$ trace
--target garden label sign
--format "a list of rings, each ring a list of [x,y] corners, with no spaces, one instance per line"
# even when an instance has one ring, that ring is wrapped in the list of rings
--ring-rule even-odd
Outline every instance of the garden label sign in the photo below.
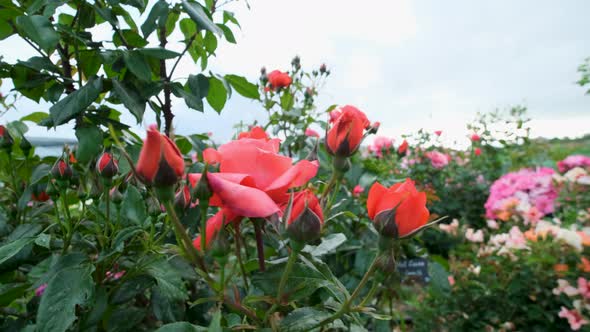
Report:
[[[404,260],[399,261],[397,265],[397,269],[401,276],[404,281],[409,279],[421,282],[422,283],[427,283],[430,281],[430,277],[428,273],[428,263],[427,259],[423,258],[414,258],[410,259]]]

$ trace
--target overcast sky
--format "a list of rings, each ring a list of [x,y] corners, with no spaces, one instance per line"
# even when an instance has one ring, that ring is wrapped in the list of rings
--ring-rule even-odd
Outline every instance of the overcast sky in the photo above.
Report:
[[[532,117],[535,136],[577,136],[590,132],[590,97],[574,82],[580,79],[576,69],[590,53],[588,41],[590,2],[584,0],[572,1],[437,1],[415,1],[393,0],[376,1],[310,0],[251,0],[249,11],[243,2],[231,5],[243,29],[236,32],[237,45],[222,43],[217,51],[217,57],[210,62],[213,72],[242,74],[253,81],[257,79],[260,67],[287,70],[294,54],[301,57],[304,68],[311,69],[325,62],[332,72],[319,100],[319,108],[323,109],[332,104],[352,104],[366,112],[370,120],[383,123],[379,134],[394,137],[422,128],[445,131],[445,140],[464,139],[466,133],[465,124],[478,113],[519,104],[528,107]],[[220,116],[210,109],[203,114],[188,109],[182,101],[176,101],[174,108],[177,133],[184,134],[212,131],[218,141],[227,140],[233,132],[232,123],[264,119],[264,110],[256,103],[233,95]],[[10,63],[35,55],[32,49],[15,37],[0,42],[1,55]],[[9,112],[1,122],[16,119],[31,111],[47,111],[49,104],[38,105],[23,98],[17,104],[18,112]],[[43,128],[32,128],[30,134],[74,137],[71,130],[64,129],[48,134]],[[180,76],[199,72],[188,56],[177,71]],[[107,26],[94,32],[95,39],[108,37]],[[142,126],[154,121],[149,115]],[[9,85],[5,83],[1,90],[5,94]]]

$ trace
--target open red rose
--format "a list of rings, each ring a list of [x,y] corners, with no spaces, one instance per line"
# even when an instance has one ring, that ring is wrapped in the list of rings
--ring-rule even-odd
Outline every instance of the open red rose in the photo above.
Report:
[[[226,224],[240,217],[263,218],[271,215],[280,212],[280,206],[286,203],[289,199],[288,189],[302,186],[310,180],[317,172],[319,165],[317,161],[302,160],[293,165],[292,159],[278,154],[279,148],[279,139],[272,139],[268,141],[261,139],[244,138],[239,140],[235,140],[221,146],[218,150],[219,156],[219,173],[207,173],[207,179],[213,194],[210,200],[211,206],[222,206],[221,210],[207,222],[206,238],[208,242],[222,226],[220,214],[224,215]],[[202,175],[198,174],[188,174],[191,185],[196,186]]]
[[[158,186],[169,186],[174,184],[184,175],[184,160],[176,144],[169,138],[158,131],[156,125],[151,125],[147,132],[147,136],[142,147],[136,169],[138,174],[144,182]]]
[[[367,205],[368,215],[382,235],[395,238],[401,238],[409,236],[422,228],[427,222],[430,215],[426,205],[426,194],[423,192],[417,192],[413,180],[407,179],[402,183],[397,183],[388,188],[377,182],[371,187],[368,196]]]
[[[290,214],[287,220],[287,232],[290,238],[301,243],[308,243],[319,238],[322,226],[324,221],[323,212],[319,202],[316,196],[311,190],[308,189],[295,194],[291,208]],[[285,205],[283,213],[288,206],[289,205]]]
[[[263,139],[268,141],[270,139],[268,135],[261,126],[254,126],[247,132],[242,132],[238,135],[238,139],[250,138],[255,139]]]
[[[340,114],[335,120],[332,127],[328,132],[326,139],[327,150],[332,154],[343,157],[351,156],[358,148],[363,138],[364,132],[370,125],[370,123],[365,114],[354,106],[346,105],[339,109]]]
[[[285,73],[278,70],[274,70],[267,75],[268,79],[268,81],[273,89],[275,89],[287,87],[292,83],[292,80],[288,73]]]

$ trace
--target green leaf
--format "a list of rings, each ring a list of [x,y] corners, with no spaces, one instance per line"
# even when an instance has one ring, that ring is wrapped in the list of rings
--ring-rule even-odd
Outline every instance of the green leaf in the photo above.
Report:
[[[224,106],[227,100],[227,92],[225,87],[222,81],[213,76],[209,78],[209,90],[207,96],[207,100],[211,107],[218,113],[220,113]]]
[[[181,32],[182,32],[185,38],[185,41],[190,39],[197,31],[195,22],[192,20],[188,18],[183,18],[185,19],[180,20],[179,24]]]
[[[140,48],[146,46],[149,42],[146,40],[134,30],[126,29],[124,30],[120,30],[121,35],[125,38],[125,42],[132,48]],[[115,32],[113,36],[113,41],[116,46],[124,46],[123,40],[119,34]]]
[[[137,77],[142,80],[146,81],[150,81],[152,76],[151,68],[145,58],[145,56],[138,52],[133,51],[124,53],[124,61],[130,71]]]
[[[15,32],[14,31],[11,25],[7,22],[3,20],[0,20],[0,40],[3,40],[7,38],[13,34]]]
[[[17,63],[37,71],[41,71],[46,70],[55,73],[61,74],[60,68],[55,65],[48,59],[44,57],[37,56],[29,58],[26,62],[19,60]]]
[[[290,92],[286,91],[281,95],[280,99],[281,103],[281,108],[284,110],[291,110],[293,106],[294,102],[294,98],[292,94]]]
[[[111,303],[116,305],[125,303],[133,299],[137,295],[142,293],[146,290],[154,285],[156,283],[152,277],[145,275],[139,275],[126,280],[116,289],[111,298]]]
[[[0,284],[0,306],[5,307],[9,305],[15,300],[25,295],[30,285],[26,283],[9,283],[7,284]]]
[[[73,92],[57,103],[50,108],[50,113],[54,126],[60,125],[69,121],[92,104],[99,96],[102,90],[102,77],[92,78],[83,87],[78,90]]]
[[[137,123],[141,123],[144,115],[146,103],[133,89],[130,89],[125,86],[118,79],[113,79],[112,82],[114,91],[117,96],[129,111],[136,117]]]
[[[146,56],[159,59],[168,59],[175,58],[181,55],[179,53],[164,48],[158,47],[154,48],[144,48],[137,51]]]
[[[223,33],[221,29],[215,25],[209,16],[205,11],[205,10],[200,4],[196,3],[188,2],[187,0],[183,0],[182,3],[188,15],[197,23],[197,28],[207,30],[213,33],[220,35]]]
[[[21,118],[20,121],[29,121],[33,122],[37,124],[49,116],[49,114],[44,112],[34,112],[30,114]]]
[[[247,98],[259,100],[260,96],[258,86],[249,82],[243,77],[235,75],[226,75],[225,78],[234,89],[241,95]]]
[[[219,24],[218,25],[223,31],[224,36],[227,41],[231,43],[235,44],[236,42],[235,38],[231,29],[225,25]]]
[[[147,17],[145,22],[141,25],[141,29],[145,39],[147,39],[150,34],[158,27],[156,23],[159,18],[167,14],[169,9],[168,5],[165,0],[160,0],[155,3]]]
[[[179,274],[175,271],[167,260],[163,259],[152,262],[146,269],[147,273],[156,279],[158,286],[169,298],[179,300],[185,300],[188,296],[182,280]]]
[[[434,291],[438,293],[445,293],[450,292],[451,288],[448,278],[449,274],[440,264],[435,262],[431,262],[428,266],[429,274],[431,278],[431,286]]]
[[[97,74],[102,64],[101,58],[97,52],[82,52],[80,58],[80,67],[85,77],[91,77]]]
[[[75,311],[77,306],[85,304],[92,295],[94,291],[94,283],[91,274],[94,269],[93,265],[82,265],[72,267],[59,271],[49,282],[41,299],[36,319],[38,332],[59,332],[66,331],[76,319]]]
[[[207,327],[203,327],[194,325],[187,322],[177,322],[168,324],[162,326],[154,332],[205,332],[209,331]]]
[[[55,49],[59,40],[59,36],[55,30],[47,17],[39,15],[33,15],[31,16],[20,16],[16,18],[16,25],[22,30],[25,35],[47,52],[51,54],[51,50]]]
[[[121,208],[126,219],[133,224],[138,225],[143,227],[146,224],[148,215],[147,212],[143,197],[142,197],[137,188],[133,186],[129,186],[124,196]]]
[[[38,235],[34,242],[38,245],[45,248],[50,249],[51,235],[44,233],[42,233]]]
[[[50,171],[52,167],[46,164],[39,164],[35,169],[32,174],[30,180],[30,184],[34,184],[49,176]]]
[[[89,162],[98,156],[102,149],[103,135],[99,128],[95,126],[90,127],[81,127],[77,129],[75,134],[78,139],[78,148],[76,151],[76,158],[80,163],[84,164]]]
[[[321,322],[331,316],[330,312],[323,311],[310,307],[303,307],[294,310],[281,321],[280,326],[280,330],[284,332],[298,332],[309,331]]]
[[[207,52],[211,54],[214,53],[217,48],[218,42],[217,44],[217,39],[213,33],[207,32],[205,35],[204,41],[204,45]]]
[[[321,243],[317,246],[306,246],[303,250],[304,252],[308,252],[313,256],[318,257],[332,252],[341,245],[346,242],[346,236],[342,233],[333,233],[324,238],[322,238]]]
[[[118,26],[118,21],[116,17],[110,8],[105,8],[94,5],[94,9],[99,16],[107,22],[114,26]]]
[[[6,261],[20,252],[24,247],[33,242],[34,242],[35,238],[33,237],[24,237],[3,245],[0,249],[0,265]]]
[[[175,138],[175,142],[177,146],[181,153],[181,154],[185,155],[189,153],[193,148],[193,146],[189,139],[186,137],[178,135],[176,135]]]
[[[107,332],[125,332],[129,331],[133,332],[137,330],[139,323],[143,320],[147,313],[145,309],[136,307],[121,307],[113,311],[108,320],[107,325]]]

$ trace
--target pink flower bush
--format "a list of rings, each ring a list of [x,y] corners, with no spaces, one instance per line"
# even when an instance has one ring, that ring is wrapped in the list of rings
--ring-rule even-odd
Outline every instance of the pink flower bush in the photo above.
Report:
[[[453,221],[449,224],[445,224],[443,223],[439,224],[439,228],[444,232],[451,235],[457,235],[459,224],[458,220],[457,219],[453,219]]]
[[[373,153],[376,157],[381,158],[383,155],[383,151],[385,150],[386,151],[392,148],[393,144],[393,139],[382,136],[377,136],[374,140],[372,144],[368,147],[368,150]]]
[[[485,205],[487,218],[494,219],[508,220],[512,215],[516,214],[524,218],[527,212],[531,218],[537,220],[543,216],[554,212],[556,199],[558,194],[552,183],[552,179],[554,172],[551,168],[542,167],[537,169],[523,169],[516,172],[507,173],[494,182],[490,189],[490,195]],[[533,206],[536,210],[530,211]]]
[[[476,243],[480,243],[484,241],[484,235],[482,230],[481,229],[476,231],[474,229],[470,228],[469,227],[466,231],[465,236],[466,239],[471,242]]]
[[[589,156],[579,155],[572,155],[567,157],[563,160],[558,162],[557,165],[558,168],[561,173],[564,173],[573,168],[578,167],[586,168],[590,168],[590,158]]]
[[[561,307],[561,310],[558,315],[561,318],[565,318],[567,319],[571,329],[575,331],[578,330],[584,325],[588,324],[587,320],[583,318],[579,311],[575,309],[569,310],[565,307]]]
[[[425,153],[425,155],[428,159],[430,159],[432,166],[437,169],[441,169],[448,165],[451,159],[452,158],[448,155],[437,151],[429,151]]]

